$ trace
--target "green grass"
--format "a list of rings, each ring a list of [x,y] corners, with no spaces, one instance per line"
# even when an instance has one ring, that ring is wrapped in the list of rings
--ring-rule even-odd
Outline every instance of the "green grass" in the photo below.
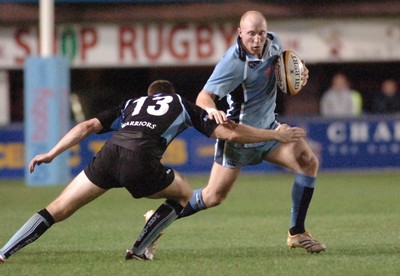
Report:
[[[259,175],[241,175],[228,199],[221,206],[178,221],[169,227],[160,241],[158,254],[153,262],[124,261],[124,250],[130,246],[139,233],[143,225],[143,214],[149,209],[156,208],[162,201],[144,199],[135,201],[124,189],[113,190],[80,210],[69,219],[54,226],[37,241],[15,254],[4,264],[0,265],[0,275],[216,275],[400,275],[400,202],[400,173],[388,172],[383,173],[365,172],[361,173],[326,173],[320,175],[308,215],[307,228],[318,239],[327,244],[327,251],[320,254],[309,255],[302,249],[289,250],[286,246],[286,236],[289,220],[291,183],[294,176],[287,174]],[[44,207],[61,191],[63,187],[48,187],[28,188],[22,182],[0,182],[0,246],[36,211]],[[206,181],[206,177],[189,177],[194,187],[199,187]]]

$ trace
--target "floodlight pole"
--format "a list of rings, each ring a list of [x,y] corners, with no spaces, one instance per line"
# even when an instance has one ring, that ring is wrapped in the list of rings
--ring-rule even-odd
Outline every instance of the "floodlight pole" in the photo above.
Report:
[[[53,48],[54,38],[54,0],[40,0],[40,5],[39,18],[40,24],[39,28],[40,38],[40,57],[49,57],[53,55],[53,51],[54,47]]]

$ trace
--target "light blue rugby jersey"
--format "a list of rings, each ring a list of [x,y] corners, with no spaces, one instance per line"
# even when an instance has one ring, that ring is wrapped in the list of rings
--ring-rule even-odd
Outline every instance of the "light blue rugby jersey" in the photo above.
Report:
[[[229,107],[227,114],[229,118],[239,123],[249,125],[260,128],[269,128],[275,119],[275,112],[277,88],[274,69],[277,60],[281,52],[281,44],[280,40],[275,34],[269,31],[264,53],[261,59],[256,56],[246,54],[242,49],[239,43],[239,38],[237,44],[230,47],[216,66],[212,74],[205,85],[203,89],[215,95],[220,99],[226,96]],[[242,83],[243,92],[239,89],[234,91]]]

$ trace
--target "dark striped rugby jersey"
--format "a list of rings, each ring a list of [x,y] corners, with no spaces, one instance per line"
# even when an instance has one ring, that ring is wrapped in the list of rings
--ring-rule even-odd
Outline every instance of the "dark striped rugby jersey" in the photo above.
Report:
[[[189,127],[193,127],[207,137],[211,135],[217,126],[214,120],[209,120],[207,112],[194,104],[184,99],[177,94],[158,93],[156,95],[127,100],[123,105],[110,109],[96,115],[103,127],[102,133],[111,131],[115,131],[108,142],[133,150],[151,150],[160,159],[170,142],[180,133]]]

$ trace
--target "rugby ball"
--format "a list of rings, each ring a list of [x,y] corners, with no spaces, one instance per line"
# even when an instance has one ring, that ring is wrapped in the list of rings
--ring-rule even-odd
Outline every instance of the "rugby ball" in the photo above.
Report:
[[[303,64],[301,60],[296,53],[290,50],[287,50],[282,52],[278,61],[275,68],[275,73],[277,85],[281,91],[287,94],[295,95],[301,91],[302,87],[303,80],[302,76],[304,68]]]

